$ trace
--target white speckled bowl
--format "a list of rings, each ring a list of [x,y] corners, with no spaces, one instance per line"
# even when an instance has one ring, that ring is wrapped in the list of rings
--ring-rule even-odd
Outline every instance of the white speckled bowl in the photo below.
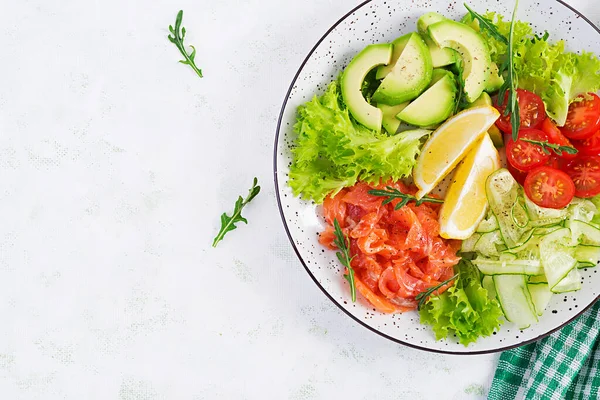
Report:
[[[504,350],[542,338],[575,318],[600,297],[600,275],[597,268],[583,270],[583,289],[575,294],[555,295],[538,325],[522,331],[506,322],[499,332],[466,347],[453,340],[436,341],[429,327],[420,324],[417,312],[393,315],[380,314],[361,299],[354,304],[349,301],[349,291],[333,251],[323,251],[316,238],[325,225],[317,206],[294,197],[287,183],[287,174],[291,159],[289,149],[293,136],[292,128],[297,107],[321,91],[338,74],[351,58],[367,44],[390,41],[404,33],[415,31],[417,17],[428,11],[436,11],[456,20],[466,13],[461,3],[436,0],[407,1],[401,0],[372,0],[365,2],[349,12],[326,33],[310,52],[292,82],[281,111],[275,145],[274,167],[276,191],[284,224],[295,251],[309,274],[326,295],[349,316],[372,331],[396,342],[420,349],[438,352],[460,354],[478,354]],[[600,54],[600,30],[582,15],[559,0],[521,0],[517,18],[531,22],[537,32],[548,30],[552,39],[565,39],[570,50],[585,50]],[[510,17],[513,1],[486,2],[482,0],[470,0],[470,6],[481,13],[489,8]]]

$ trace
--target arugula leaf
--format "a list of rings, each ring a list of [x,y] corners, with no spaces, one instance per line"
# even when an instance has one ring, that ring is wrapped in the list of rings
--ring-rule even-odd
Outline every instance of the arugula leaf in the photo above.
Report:
[[[559,156],[562,156],[563,152],[570,154],[577,154],[578,150],[571,146],[562,145],[551,143],[547,140],[546,141],[542,141],[527,139],[519,139],[519,140],[533,144],[538,146],[542,148],[543,152],[546,154],[551,154],[551,150]]]
[[[442,294],[430,297],[420,310],[420,319],[422,323],[431,325],[437,340],[456,334],[460,342],[465,346],[481,337],[491,335],[503,322],[502,318],[503,312],[498,302],[494,299],[489,299],[487,290],[482,287],[479,272],[471,262],[462,259],[457,266],[459,276],[454,285]]]
[[[464,67],[462,58],[457,58],[456,64],[458,72],[457,76],[458,84],[458,93],[456,99],[456,103],[453,114],[458,114],[459,110],[463,109],[467,106],[464,94],[465,81],[464,76]]]
[[[334,230],[335,236],[334,243],[340,250],[336,255],[341,264],[347,268],[348,272],[344,274],[344,278],[348,281],[350,288],[351,292],[351,296],[352,302],[356,302],[356,286],[354,276],[355,276],[355,272],[351,265],[352,258],[354,258],[350,256],[349,244],[349,240],[344,234],[339,224],[337,219],[334,219]]]
[[[195,62],[196,50],[194,46],[190,45],[192,51],[189,55],[186,50],[183,42],[185,37],[186,31],[185,27],[181,27],[183,14],[183,10],[180,10],[176,17],[175,28],[169,24],[169,30],[171,33],[168,37],[169,41],[176,45],[176,46],[185,59],[178,61],[183,64],[188,65],[195,71],[197,75],[201,78],[203,77],[202,71],[196,66]]]
[[[402,201],[395,206],[395,211],[405,206],[410,201],[415,201],[417,206],[418,206],[425,202],[435,203],[440,204],[444,201],[441,199],[425,196],[419,199],[412,195],[400,192],[398,189],[388,186],[386,190],[375,189],[368,191],[368,194],[375,196],[384,197],[388,197],[381,203],[384,205],[388,204],[397,199],[402,199]]]
[[[478,13],[473,10],[465,3],[464,4],[465,8],[468,10],[469,14],[473,20],[478,20],[480,29],[487,31],[490,35],[498,40],[503,43],[507,45],[509,44],[508,39],[502,34],[498,30],[496,26],[493,21]]]
[[[438,290],[444,286],[450,283],[457,278],[458,278],[459,274],[457,272],[457,274],[435,286],[430,288],[425,291],[418,294],[414,299],[418,301],[418,305],[417,310],[420,310],[424,304],[434,292]]]
[[[502,15],[494,12],[486,12],[483,16],[494,24],[498,33],[499,33],[507,40],[499,39],[492,35],[485,29],[480,29],[480,33],[486,42],[490,50],[491,61],[500,66],[506,61],[508,52],[508,39],[512,21],[506,21]],[[514,21],[514,45],[519,44],[525,41],[529,41],[533,36],[533,30],[528,23],[520,21]]]
[[[219,242],[223,239],[226,233],[237,228],[236,223],[243,222],[248,224],[248,222],[241,214],[243,208],[259,194],[261,188],[258,185],[258,179],[255,177],[251,188],[248,195],[244,200],[240,195],[235,204],[233,213],[230,218],[225,212],[221,216],[221,227],[219,232],[213,242],[213,247],[216,247]]]

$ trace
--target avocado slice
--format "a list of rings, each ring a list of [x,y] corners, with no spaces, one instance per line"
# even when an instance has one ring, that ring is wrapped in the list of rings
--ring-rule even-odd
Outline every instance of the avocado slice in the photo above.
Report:
[[[434,84],[444,77],[449,74],[453,75],[453,73],[452,72],[442,68],[437,68],[433,70],[431,84],[427,87],[430,88]]]
[[[409,124],[421,127],[429,126],[437,124],[445,120],[452,115],[456,107],[458,89],[455,76],[450,71],[440,70],[436,70],[435,77],[438,80],[433,84],[407,107],[397,115],[397,118]]]
[[[366,76],[372,69],[381,65],[389,64],[392,56],[392,44],[375,44],[368,46],[355,56],[345,69],[341,78],[341,90],[343,99],[353,117],[360,123],[372,130],[381,130],[383,114],[381,110],[368,103],[362,94],[361,89],[364,80]]]
[[[494,144],[495,148],[502,148],[504,145],[503,134],[496,125],[492,125],[487,131]],[[472,108],[482,106],[493,106],[493,102],[491,98],[487,92],[483,92],[479,98],[474,102],[469,104],[466,108]]]
[[[488,93],[484,92],[485,93],[482,93],[480,97],[473,102],[468,104],[468,106],[464,109],[476,108],[474,107],[485,106],[493,106],[493,103],[491,98]]]
[[[473,102],[479,97],[486,87],[490,75],[491,61],[489,50],[487,45],[483,38],[473,28],[458,22],[450,20],[434,23],[427,28],[430,36],[438,46],[451,48],[457,51],[462,60],[463,69],[464,89],[465,96],[468,102]]]
[[[450,65],[456,63],[457,58],[458,56],[457,52],[449,48],[441,48],[434,43],[433,40],[428,37],[425,37],[425,41],[429,49],[431,55],[432,63],[433,68],[437,68]]]
[[[417,33],[411,33],[405,47],[390,73],[384,78],[381,84],[373,96],[373,101],[389,105],[397,105],[416,98],[427,86],[431,82],[432,70],[431,56],[428,49],[421,36]]]
[[[441,48],[429,37],[427,29],[430,25],[448,19],[436,12],[428,12],[420,17],[417,22],[417,27],[418,31],[422,36],[430,51],[433,69],[453,64],[456,62],[457,56],[457,52],[449,48]]]
[[[499,69],[496,63],[492,62],[490,66],[490,76],[485,89],[486,92],[491,93],[498,91],[504,83],[504,78],[499,73]]]
[[[436,12],[427,12],[420,17],[417,21],[417,29],[420,34],[425,35],[427,34],[427,30],[429,26],[435,23],[447,20],[447,18],[440,14]]]
[[[391,43],[393,46],[392,58],[389,64],[378,67],[376,75],[376,79],[384,79],[392,70],[397,61],[401,55],[405,47],[411,36],[411,34],[407,34],[396,39]]]
[[[401,123],[401,121],[395,117],[402,111],[402,110],[408,106],[409,102],[406,102],[399,105],[391,106],[383,104],[378,104],[377,107],[382,110],[383,114],[383,121],[382,123],[384,128],[391,136],[396,134]]]
[[[504,80],[503,76],[499,74],[499,70],[498,66],[495,62],[491,62],[490,69],[490,76],[488,81],[486,85],[485,91],[489,93],[493,93],[499,90],[502,85],[504,84]],[[480,25],[478,19],[473,19],[471,15],[468,12],[461,20],[460,22],[469,26],[475,30],[476,32],[480,32]]]

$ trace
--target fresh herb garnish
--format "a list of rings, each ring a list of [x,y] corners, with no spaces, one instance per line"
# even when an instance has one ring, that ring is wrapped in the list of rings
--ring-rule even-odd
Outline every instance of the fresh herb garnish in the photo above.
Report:
[[[541,147],[544,153],[549,155],[552,151],[559,156],[562,156],[563,152],[569,154],[577,154],[578,150],[572,146],[568,146],[550,143],[546,140],[547,141],[541,141],[521,138],[523,139],[519,139],[519,140],[533,144]]]
[[[395,206],[395,210],[397,210],[409,203],[411,201],[415,201],[417,206],[418,206],[425,202],[441,204],[444,200],[431,197],[425,196],[419,199],[412,195],[403,193],[393,187],[387,186],[387,190],[382,190],[376,189],[368,191],[370,195],[382,197],[387,197],[382,204],[385,205],[390,203],[396,199],[402,199],[402,201]]]
[[[258,186],[258,179],[255,177],[251,188],[247,197],[244,200],[240,195],[236,202],[232,216],[230,218],[225,212],[221,216],[221,227],[219,232],[213,242],[213,247],[216,247],[219,242],[223,239],[226,233],[237,228],[235,224],[236,223],[240,222],[249,223],[241,214],[243,208],[259,194],[260,190],[260,186]]]
[[[464,74],[464,68],[462,58],[458,58],[456,63],[458,71],[458,77],[457,75],[458,85],[458,93],[456,97],[456,103],[455,108],[453,114],[457,114],[460,109],[465,107],[464,90],[465,83]]]
[[[505,80],[499,91],[498,100],[498,105],[503,107],[506,94],[508,93],[508,100],[504,112],[504,116],[510,115],[513,140],[517,140],[519,128],[520,128],[520,112],[517,93],[518,79],[515,71],[513,50],[514,44],[514,29],[518,4],[518,0],[516,0],[511,22],[507,46],[507,58],[506,60],[499,69],[501,75],[506,72]]]
[[[458,278],[459,274],[457,272],[457,274],[435,286],[428,289],[427,290],[420,293],[415,297],[415,300],[418,301],[418,305],[417,309],[420,310],[423,305],[431,295],[442,287],[448,284],[454,280],[454,279]]]
[[[341,264],[347,268],[348,272],[344,274],[344,278],[348,281],[350,287],[352,303],[356,301],[356,287],[354,278],[355,272],[351,265],[352,258],[350,255],[349,244],[349,240],[344,234],[337,220],[338,219],[334,219],[334,230],[335,236],[334,243],[340,251],[336,253],[336,255]]]
[[[493,37],[505,44],[508,45],[509,43],[508,39],[503,35],[499,32],[495,24],[489,19],[478,13],[473,10],[465,3],[464,5],[473,20],[478,20],[480,29],[485,30]]]
[[[176,45],[182,55],[183,55],[184,59],[179,61],[180,63],[188,65],[195,71],[200,78],[204,77],[203,76],[202,71],[196,66],[195,62],[196,50],[194,46],[190,45],[192,51],[189,55],[186,50],[183,42],[185,37],[186,31],[185,27],[181,27],[183,14],[181,9],[176,16],[175,28],[169,24],[169,30],[171,33],[168,37],[169,41]]]

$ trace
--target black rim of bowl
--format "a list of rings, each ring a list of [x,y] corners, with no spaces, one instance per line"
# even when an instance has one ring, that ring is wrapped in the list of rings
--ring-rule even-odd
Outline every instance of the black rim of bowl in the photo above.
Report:
[[[355,316],[345,308],[321,285],[308,267],[295,244],[288,227],[281,201],[277,174],[278,170],[277,155],[282,119],[290,96],[293,88],[298,78],[304,67],[316,49],[335,28],[347,18],[360,9],[371,2],[373,0],[366,0],[348,12],[332,25],[316,43],[301,64],[294,77],[289,87],[282,105],[277,125],[274,147],[273,166],[274,164],[274,179],[275,191],[280,215],[288,238],[297,256],[308,274],[325,295],[331,301],[348,316],[357,323],[371,331],[383,337],[396,343],[420,350],[443,354],[464,355],[478,355],[495,353],[519,347],[539,340],[548,336],[572,322],[595,304],[595,302],[600,300],[600,294],[597,298],[571,318],[562,324],[541,335],[531,339],[523,341],[513,345],[501,347],[495,349],[479,351],[449,351],[430,348],[403,341],[388,335],[365,323]],[[600,28],[597,26],[576,9],[561,0],[555,0],[585,21],[600,34]]]

